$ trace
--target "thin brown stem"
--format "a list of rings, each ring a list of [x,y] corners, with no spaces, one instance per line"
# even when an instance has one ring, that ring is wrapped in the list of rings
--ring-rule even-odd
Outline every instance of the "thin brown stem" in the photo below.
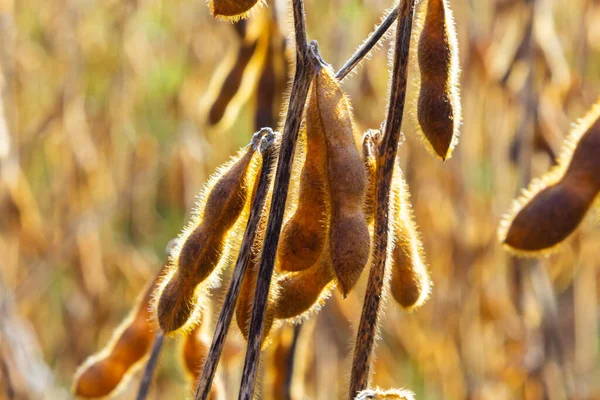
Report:
[[[247,268],[251,250],[264,207],[272,176],[271,172],[275,155],[273,143],[275,136],[271,128],[264,128],[260,131],[267,131],[261,142],[261,151],[263,159],[258,185],[252,202],[251,211],[229,287],[218,320],[210,349],[199,380],[195,396],[196,400],[208,398],[216,370],[222,351],[226,336],[230,326],[240,290],[242,281]]]
[[[139,400],[145,400],[148,394],[153,375],[157,365],[159,356],[164,342],[164,334],[161,332],[156,332],[155,339],[152,348],[151,354],[146,364],[136,399]]]
[[[260,355],[266,307],[280,234],[288,191],[295,149],[304,109],[309,88],[314,75],[313,59],[318,56],[316,41],[307,46],[305,21],[303,0],[292,0],[296,43],[296,69],[289,102],[279,155],[269,217],[261,257],[259,271],[257,279],[245,361],[239,396],[239,400],[250,400],[253,396]]]
[[[381,23],[362,44],[351,57],[340,69],[335,76],[340,81],[344,79],[377,44],[397,19],[399,10],[397,6],[389,13]]]
[[[404,0],[400,5],[394,54],[394,61],[392,73],[392,84],[384,135],[377,157],[376,185],[377,189],[376,200],[376,213],[373,244],[374,250],[364,303],[355,345],[349,389],[349,399],[354,399],[357,393],[367,388],[371,362],[375,339],[385,274],[388,241],[389,219],[389,200],[392,177],[399,139],[406,94],[408,65],[412,26],[415,4],[415,0]]]

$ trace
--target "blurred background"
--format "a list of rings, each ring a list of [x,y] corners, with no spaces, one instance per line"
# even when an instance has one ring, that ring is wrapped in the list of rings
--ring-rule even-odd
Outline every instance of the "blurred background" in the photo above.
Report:
[[[203,0],[0,0],[0,399],[68,399],[75,367],[102,347],[165,260],[165,245],[180,231],[200,189],[212,172],[248,141],[257,127],[277,124],[287,74],[292,70],[284,51],[290,21],[283,1],[260,9],[245,25],[213,20]],[[557,254],[537,261],[512,259],[496,241],[497,225],[521,187],[550,168],[572,123],[585,114],[600,92],[600,0],[451,0],[459,36],[464,124],[455,156],[444,164],[425,151],[414,131],[414,106],[409,106],[403,127],[406,138],[398,154],[406,174],[434,285],[431,298],[417,313],[406,314],[391,301],[386,305],[372,383],[383,388],[403,387],[414,391],[418,399],[600,399],[599,330],[600,232],[593,216]],[[335,399],[344,395],[350,370],[351,346],[359,320],[367,272],[347,300],[335,293],[318,315],[297,329],[284,327],[264,354],[261,394],[264,399]],[[337,70],[372,30],[393,1],[375,0],[306,0],[308,37],[318,40],[322,56]],[[388,77],[387,40],[374,54],[342,82],[353,103],[357,129],[378,128],[386,113]],[[180,361],[178,339],[168,339],[149,398],[190,398],[190,387]],[[240,334],[232,333],[221,369],[226,399],[236,398],[245,350]],[[281,393],[276,374],[294,364],[290,393]],[[137,386],[136,376],[115,398],[132,398]],[[409,105],[417,98],[414,88],[409,91]],[[221,298],[224,288],[217,288],[213,298]],[[535,14],[527,12],[535,2]]]

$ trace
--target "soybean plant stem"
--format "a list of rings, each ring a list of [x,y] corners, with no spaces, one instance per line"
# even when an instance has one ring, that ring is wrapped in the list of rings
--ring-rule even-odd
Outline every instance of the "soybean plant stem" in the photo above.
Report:
[[[253,396],[260,356],[266,307],[280,234],[289,186],[294,154],[308,91],[314,74],[313,67],[313,60],[318,53],[316,42],[307,45],[306,31],[303,0],[292,0],[294,19],[296,50],[296,68],[282,137],[270,210],[261,257],[256,286],[246,354],[239,396],[239,400],[251,400]]]
[[[396,20],[398,16],[398,7],[395,7],[375,29],[372,33],[355,52],[352,56],[340,69],[335,76],[340,81],[344,79],[360,62],[372,49],[386,33]]]
[[[240,290],[241,285],[248,263],[252,246],[255,240],[257,229],[265,203],[266,198],[271,181],[271,171],[275,154],[273,143],[275,138],[272,130],[268,128],[262,128],[268,132],[262,140],[261,152],[263,160],[257,188],[252,202],[251,211],[229,287],[218,320],[210,349],[199,380],[195,396],[196,400],[207,399],[211,388],[215,373],[222,351],[225,339],[230,326]]]
[[[156,333],[150,357],[147,362],[145,367],[140,385],[136,399],[139,400],[145,400],[147,396],[154,373],[163,344],[164,340],[164,335],[162,331]]]
[[[391,90],[384,135],[377,157],[376,182],[376,210],[374,244],[374,251],[361,318],[355,345],[349,389],[349,399],[354,399],[357,393],[367,388],[377,326],[386,268],[389,224],[389,202],[392,177],[399,139],[406,94],[409,53],[411,38],[412,25],[416,0],[403,0],[400,6],[397,25],[397,32],[394,51],[394,59]]]

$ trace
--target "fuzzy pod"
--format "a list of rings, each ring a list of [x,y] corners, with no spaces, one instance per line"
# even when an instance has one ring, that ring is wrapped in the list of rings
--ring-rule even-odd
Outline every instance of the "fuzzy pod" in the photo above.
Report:
[[[350,102],[343,92],[330,67],[322,66],[315,76],[306,111],[306,131],[314,131],[325,137],[326,151],[326,187],[330,206],[328,242],[332,267],[341,291],[344,296],[355,286],[368,260],[370,249],[370,241],[368,227],[363,208],[367,185],[367,181],[361,153],[359,149],[360,137],[355,137]]]
[[[148,287],[128,316],[115,331],[109,343],[102,351],[90,357],[78,368],[74,378],[73,391],[76,396],[87,398],[96,398],[106,396],[113,392],[131,373],[147,355],[154,341],[156,328],[152,322],[151,301],[153,292],[158,284],[159,278],[165,268],[164,266],[159,274]]]
[[[175,332],[183,327],[188,328],[198,313],[200,300],[205,291],[201,283],[206,282],[209,287],[212,283],[209,278],[218,266],[225,262],[228,248],[228,238],[238,220],[243,220],[242,216],[248,213],[249,193],[257,177],[260,157],[257,150],[262,134],[257,134],[252,138],[252,143],[242,150],[213,177],[207,187],[206,194],[201,199],[191,221],[180,236],[170,261],[171,269],[166,275],[158,291],[157,310],[159,324],[165,333]]]
[[[245,72],[251,60],[254,55],[259,42],[257,39],[249,43],[242,43],[237,53],[234,63],[231,67],[212,103],[208,112],[208,117],[207,121],[209,125],[216,125],[222,120],[228,107],[240,89]]]
[[[277,266],[282,271],[301,271],[307,269],[317,262],[325,245],[327,233],[328,200],[325,185],[325,171],[327,160],[325,140],[322,130],[307,129],[302,130],[306,137],[306,156],[299,181],[299,200],[295,212],[283,227],[277,253]]]
[[[355,400],[415,400],[414,393],[404,389],[393,389],[385,390],[378,388],[374,389],[369,389],[359,392],[355,398]]]
[[[278,295],[276,301],[275,310],[274,314],[276,319],[297,319],[307,315],[319,309],[325,300],[329,297],[334,286],[334,276],[331,271],[332,270],[327,257],[323,257],[315,264],[307,270],[283,274],[277,281]]]
[[[257,82],[265,64],[271,38],[268,31],[266,18],[258,18],[249,23],[233,25],[237,34],[240,38],[240,43],[238,47],[231,49],[220,63],[211,78],[207,88],[199,103],[199,112],[206,124],[218,130],[228,129],[234,122],[242,107],[256,91]]]
[[[458,141],[459,131],[461,120],[461,109],[459,89],[459,72],[458,47],[453,17],[448,0],[427,0],[426,14],[418,45],[417,56],[420,73],[420,90],[417,105],[417,119],[420,130],[425,138],[425,142],[434,153],[443,160],[448,159]]]
[[[412,211],[409,190],[400,168],[396,163],[393,176],[392,198],[394,202],[394,216],[392,233],[393,237],[392,260],[390,290],[393,298],[404,309],[411,311],[421,306],[428,298],[431,288],[431,280],[424,259],[422,245]]]
[[[376,155],[380,140],[381,131],[371,129],[363,134],[363,138],[362,153],[364,166],[368,184],[363,208],[368,224],[372,225],[374,221],[376,189],[375,181],[376,167]]]
[[[236,21],[247,18],[256,6],[262,2],[261,0],[209,0],[208,2],[209,10],[214,17],[218,19],[230,21]]]
[[[500,226],[499,233],[500,241],[511,251],[520,255],[530,256],[553,250],[576,230],[592,206],[600,190],[600,116],[600,103],[597,103],[592,109],[574,129],[566,139],[558,161],[558,165],[539,179],[534,179],[514,205],[513,210],[505,217]]]

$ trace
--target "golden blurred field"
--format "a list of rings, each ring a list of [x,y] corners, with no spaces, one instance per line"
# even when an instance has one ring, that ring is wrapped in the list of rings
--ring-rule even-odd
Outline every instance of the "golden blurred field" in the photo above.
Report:
[[[165,246],[184,226],[197,194],[215,169],[249,141],[256,128],[258,74],[270,52],[251,60],[240,89],[220,123],[211,126],[207,112],[219,90],[218,84],[237,54],[241,41],[230,23],[212,19],[203,0],[0,0],[0,399],[69,399],[74,370],[90,355],[101,349],[166,259]],[[501,247],[496,236],[499,221],[526,182],[548,170],[571,126],[597,99],[600,92],[600,2],[596,0],[538,0],[529,48],[523,0],[451,0],[459,36],[463,122],[460,141],[452,158],[443,164],[425,150],[414,131],[414,90],[409,90],[399,157],[412,194],[411,198],[434,286],[430,300],[416,312],[408,314],[389,300],[381,325],[372,386],[410,389],[418,399],[600,399],[599,317],[600,235],[597,211],[559,252],[547,258],[516,260]],[[338,399],[347,391],[352,350],[368,273],[364,272],[357,288],[345,300],[337,291],[318,314],[298,328],[291,396],[278,392],[277,368],[285,369],[294,328],[286,326],[274,335],[274,343],[263,352],[260,399]],[[394,2],[381,0],[305,0],[308,38],[317,40],[324,59],[336,69],[346,61]],[[378,128],[386,115],[389,71],[386,41],[342,83],[352,102],[358,129]],[[190,398],[191,390],[180,360],[180,340],[168,338],[149,398]],[[246,343],[232,328],[220,368],[226,400],[237,397]],[[114,398],[134,399],[140,377],[138,372]],[[259,36],[270,7],[263,7],[248,21]],[[277,0],[280,28],[289,35],[290,21],[283,1]],[[226,281],[212,293],[217,306],[226,288]]]

